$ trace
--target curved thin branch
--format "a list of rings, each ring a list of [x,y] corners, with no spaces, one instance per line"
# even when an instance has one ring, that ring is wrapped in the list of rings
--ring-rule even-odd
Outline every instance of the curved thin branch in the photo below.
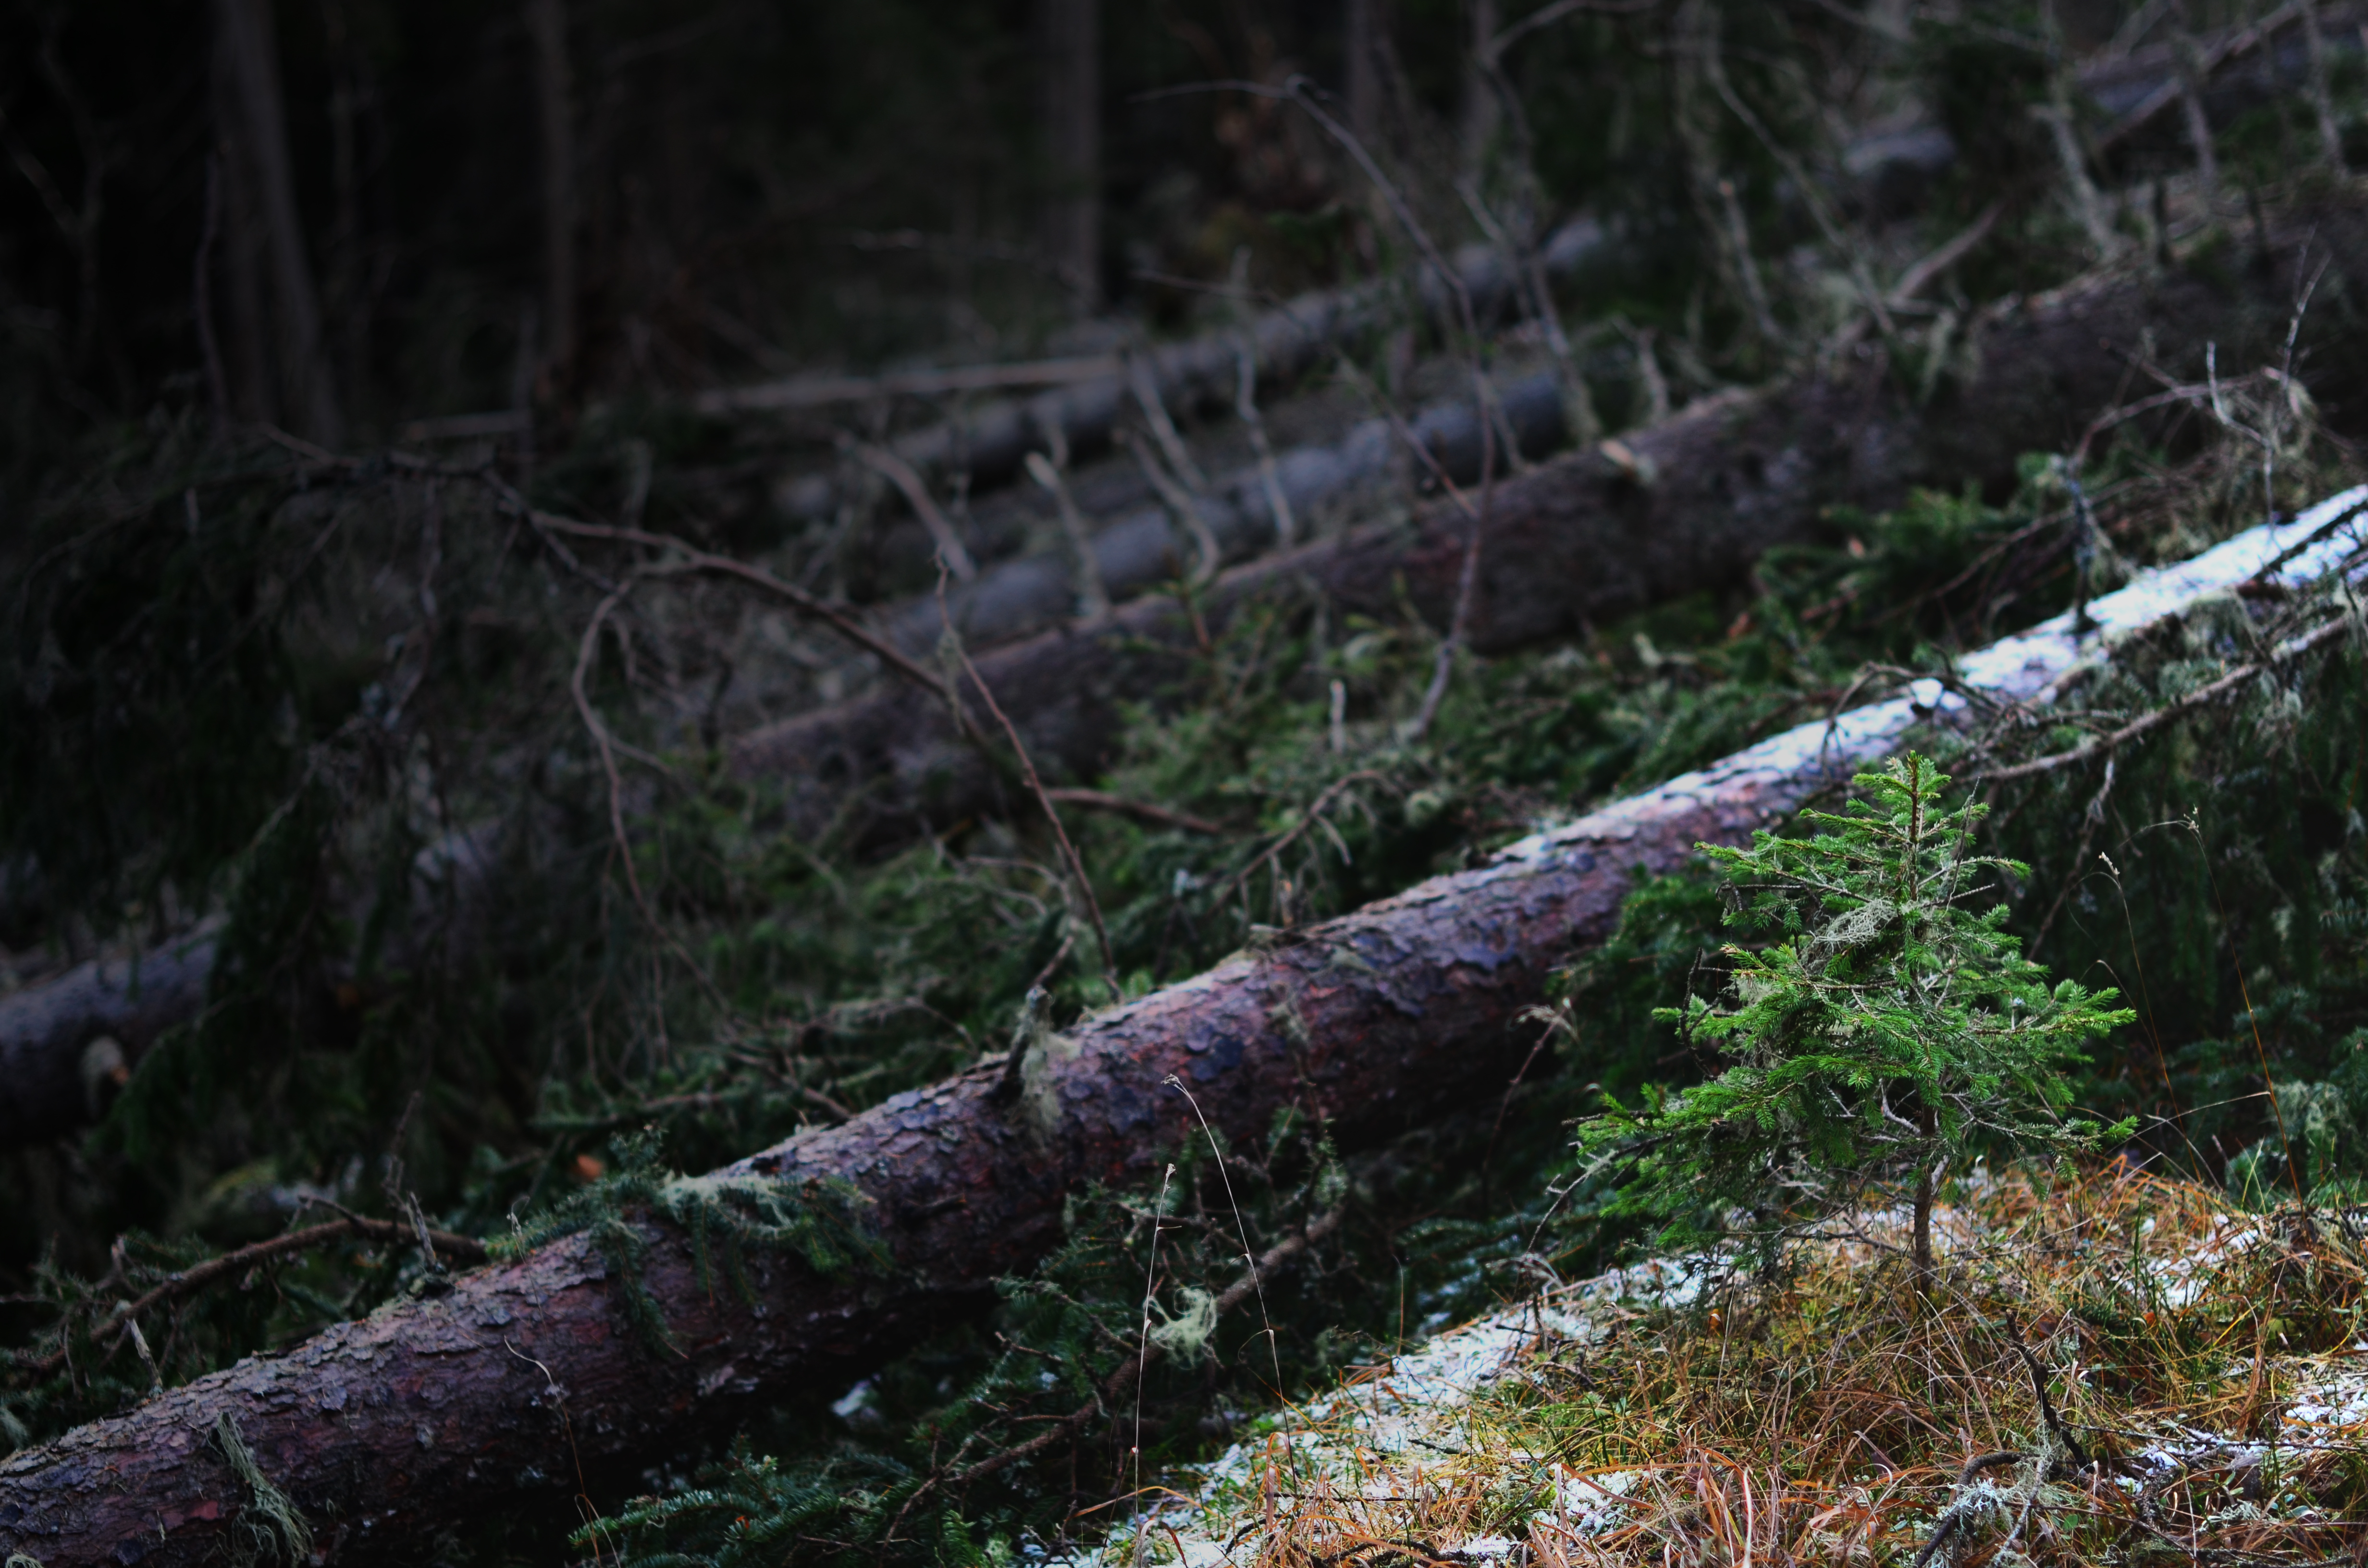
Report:
[[[120,1344],[142,1314],[198,1293],[216,1282],[288,1256],[298,1254],[347,1236],[402,1244],[417,1240],[411,1227],[402,1222],[351,1215],[252,1244],[177,1272],[131,1302],[121,1305],[91,1333],[94,1343]],[[426,1233],[432,1244],[462,1262],[482,1263],[489,1256],[482,1241],[437,1229]],[[46,1356],[19,1361],[40,1373],[52,1372],[65,1364],[67,1353],[63,1346]]]

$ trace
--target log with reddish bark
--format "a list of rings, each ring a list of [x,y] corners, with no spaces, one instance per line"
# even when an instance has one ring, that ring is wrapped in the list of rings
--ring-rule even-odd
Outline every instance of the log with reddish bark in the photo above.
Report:
[[[1921,403],[1873,344],[1860,344],[1833,367],[1700,402],[1662,424],[1497,483],[1488,506],[1470,646],[1487,655],[1570,634],[1660,599],[1735,583],[1768,548],[1809,538],[1832,506],[1890,507],[1919,484],[2008,486],[2024,453],[2066,449],[2132,381],[2131,357],[2145,350],[2169,369],[2200,377],[2207,343],[2224,368],[2274,359],[2290,317],[2297,268],[2336,257],[2326,289],[2360,252],[2340,239],[2359,233],[2359,213],[2346,210],[2287,224],[2269,253],[2243,258],[2231,276],[2130,267],[1983,312],[1959,341],[1956,369]],[[1009,805],[1008,779],[956,730],[940,696],[893,684],[848,702],[784,719],[731,744],[734,770],[780,788],[791,829],[813,835],[832,824],[881,847]],[[1042,767],[1085,781],[1108,765],[1125,704],[1156,701],[1186,674],[1195,629],[1172,597],[1161,596],[985,653],[977,663]],[[1246,601],[1280,590],[1314,590],[1339,612],[1395,619],[1408,604],[1436,628],[1448,624],[1469,525],[1460,506],[1440,500],[1407,525],[1374,524],[1235,568],[1209,586],[1200,608],[1212,631]],[[2341,357],[2324,353],[2305,375],[2321,368],[2341,370]],[[2339,331],[2331,307],[2311,324]]]
[[[1609,934],[1635,876],[1677,867],[1700,841],[1735,843],[1904,741],[1918,722],[1965,710],[1963,698],[1924,690],[1786,733],[1714,767],[1506,848],[1481,868],[1435,880],[1087,1021],[1031,1050],[1011,1094],[992,1063],[768,1150],[718,1173],[734,1183],[850,1183],[890,1262],[874,1271],[832,1279],[781,1254],[752,1259],[753,1302],[700,1277],[689,1237],[645,1216],[643,1281],[664,1313],[674,1349],[654,1352],[624,1318],[620,1284],[582,1235],[460,1278],[450,1291],[340,1325],[282,1355],[256,1357],[0,1462],[0,1549],[62,1568],[106,1562],[197,1563],[221,1550],[255,1499],[224,1456],[222,1433],[233,1429],[262,1475],[308,1516],[327,1555],[359,1560],[416,1556],[432,1534],[588,1487],[609,1502],[643,1467],[724,1433],[750,1409],[825,1387],[981,1303],[996,1276],[1025,1269],[1060,1242],[1064,1199],[1088,1182],[1141,1185],[1195,1124],[1179,1084],[1230,1138],[1257,1136],[1285,1106],[1325,1119],[1345,1144],[1381,1137],[1459,1102],[1501,1093],[1535,1032],[1523,1019],[1554,969]],[[2007,701],[2051,702],[2115,634],[2141,632],[2272,567],[2305,580],[2328,562],[2294,551],[2368,494],[2363,489],[2283,528],[2265,528],[2093,604],[2085,628],[2069,614],[1961,661],[1962,679]]]

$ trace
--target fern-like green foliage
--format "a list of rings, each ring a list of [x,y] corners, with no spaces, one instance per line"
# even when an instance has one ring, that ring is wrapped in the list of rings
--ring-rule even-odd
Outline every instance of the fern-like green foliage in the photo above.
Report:
[[[718,1175],[687,1178],[664,1165],[658,1136],[642,1131],[611,1142],[612,1166],[604,1176],[488,1244],[495,1257],[518,1257],[562,1235],[586,1233],[623,1283],[626,1317],[653,1349],[673,1348],[662,1309],[643,1280],[647,1241],[634,1221],[635,1211],[663,1216],[688,1232],[693,1242],[701,1287],[712,1287],[717,1251],[743,1300],[756,1300],[746,1260],[751,1246],[790,1253],[825,1277],[837,1278],[858,1267],[883,1267],[888,1255],[863,1224],[864,1196],[845,1180],[811,1180],[803,1184]]]
[[[2332,1072],[2324,1080],[2275,1082],[2271,1085],[2277,1131],[2248,1146],[2229,1162],[2226,1178],[2230,1192],[2251,1206],[2264,1209],[2292,1199],[2296,1176],[2314,1203],[2357,1203],[2368,1195],[2368,1028],[2355,1030],[2337,1047]]]
[[[1855,780],[1864,794],[1841,813],[1804,812],[1813,838],[1759,832],[1749,849],[1702,846],[1727,877],[1730,926],[1776,936],[1766,948],[1727,947],[1733,983],[1722,1004],[1696,995],[1659,1015],[1718,1070],[1700,1085],[1674,1093],[1655,1087],[1580,1124],[1579,1147],[1620,1183],[1607,1211],[1668,1221],[1665,1242],[1691,1244],[1737,1227],[1771,1250],[1790,1225],[1855,1199],[1872,1183],[1907,1176],[1930,1174],[1987,1144],[2059,1152],[2085,1148],[2129,1131],[2064,1117],[2084,1043],[2135,1017],[2069,980],[2054,984],[2004,928],[2007,907],[1988,899],[1983,873],[2025,874],[2020,863],[1968,852],[1981,806],[1943,807],[1947,778],[1914,753]]]

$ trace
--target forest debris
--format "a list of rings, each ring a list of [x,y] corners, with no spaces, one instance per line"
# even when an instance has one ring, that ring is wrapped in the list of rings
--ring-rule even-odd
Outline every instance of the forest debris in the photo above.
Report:
[[[1924,719],[1905,695],[1773,737],[1705,769],[1510,846],[1480,867],[1441,878],[1074,1025],[1066,1061],[1039,1063],[1026,1100],[1058,1112],[1047,1137],[1028,1123],[1028,1108],[997,1094],[1003,1064],[991,1063],[737,1162],[716,1178],[799,1193],[836,1182],[875,1221],[886,1269],[822,1274],[786,1250],[747,1249],[744,1294],[715,1278],[700,1239],[641,1211],[610,1213],[518,1259],[456,1278],[450,1291],[338,1325],[277,1357],[250,1358],[0,1462],[0,1551],[28,1551],[53,1568],[100,1562],[134,1540],[159,1568],[206,1559],[245,1506],[223,1462],[188,1451],[186,1437],[230,1415],[309,1517],[337,1520],[336,1551],[393,1554],[471,1516],[570,1493],[569,1442],[596,1486],[614,1484],[679,1443],[816,1376],[892,1354],[1058,1244],[1065,1199],[1089,1182],[1136,1182],[1198,1127],[1167,1079],[1184,1081],[1220,1135],[1254,1138],[1293,1106],[1350,1145],[1502,1089],[1531,1042],[1521,1024],[1554,970],[1611,934],[1634,879],[1686,864],[1699,840],[1736,843],[1900,744]],[[1987,704],[2043,706],[2079,679],[2122,637],[2161,625],[2249,577],[2368,490],[2340,496],[2289,525],[2260,528],[2094,603],[2086,630],[2066,615],[1969,656],[1930,712],[1964,719],[1971,689]],[[2288,580],[2306,584],[2349,555],[2330,538],[2288,562]],[[633,1237],[635,1278],[620,1282],[594,1233]],[[652,1357],[630,1324],[654,1311],[677,1354]],[[567,1390],[571,1440],[544,1396],[547,1381]],[[1371,973],[1333,961],[1343,948],[1367,959]]]

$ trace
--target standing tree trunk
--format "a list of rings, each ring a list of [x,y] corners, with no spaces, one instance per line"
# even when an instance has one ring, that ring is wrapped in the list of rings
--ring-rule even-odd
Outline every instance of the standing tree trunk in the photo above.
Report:
[[[1344,60],[1343,87],[1348,106],[1349,128],[1369,149],[1375,150],[1375,132],[1380,120],[1381,76],[1378,53],[1384,26],[1383,0],[1347,0],[1344,26]]]
[[[1477,187],[1486,171],[1489,149],[1497,130],[1501,111],[1494,85],[1487,74],[1487,56],[1501,22],[1497,0],[1467,0],[1471,34],[1469,52],[1464,67],[1461,124],[1463,175]]]
[[[1934,1277],[1930,1233],[1930,1223],[1938,1172],[1937,1156],[1930,1155],[1918,1170],[1914,1202],[1913,1225],[1913,1256],[1918,1290],[1929,1299],[1934,1291]],[[1937,1133],[1937,1115],[1929,1105],[1919,1111],[1918,1125],[1929,1147]]]
[[[552,372],[564,372],[575,356],[577,281],[575,240],[576,227],[575,153],[571,74],[567,48],[568,20],[564,0],[526,0],[526,19],[535,55],[542,175],[541,196],[544,245],[543,366]]]
[[[1043,250],[1075,291],[1079,313],[1090,313],[1099,304],[1099,266],[1100,237],[1100,54],[1099,0],[1039,0],[1042,59],[1042,124],[1051,189],[1043,219]]]
[[[233,298],[244,337],[241,365],[261,384],[262,341],[269,336],[277,383],[276,399],[258,384],[249,397],[257,413],[267,417],[275,404],[301,433],[326,446],[342,445],[346,430],[334,374],[324,346],[320,303],[295,196],[278,58],[268,0],[217,0],[216,100],[231,191]],[[268,307],[255,273],[257,255],[270,281]]]
[[[2347,173],[2340,127],[2335,117],[2329,82],[2329,66],[2316,0],[2302,0],[2299,8],[2305,34],[2309,76],[2309,91],[2322,149],[2322,157],[2330,170],[2340,178]]]

